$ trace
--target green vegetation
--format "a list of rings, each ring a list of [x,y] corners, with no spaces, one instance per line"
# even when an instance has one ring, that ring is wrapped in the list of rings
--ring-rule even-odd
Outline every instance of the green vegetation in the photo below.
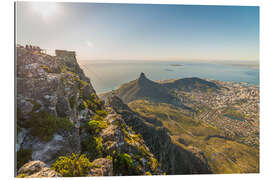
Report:
[[[107,155],[106,158],[112,160],[113,160],[113,157],[109,155]]]
[[[90,120],[88,124],[90,128],[90,129],[96,133],[100,132],[101,130],[107,128],[108,126],[108,124],[106,122],[98,120],[91,120],[91,122]]]
[[[24,178],[28,175],[24,174],[21,174],[16,177],[18,178]]]
[[[41,65],[41,68],[48,73],[52,73],[51,72],[50,68],[46,65]]]
[[[100,116],[105,117],[108,115],[108,112],[104,110],[97,110],[96,113],[97,114]]]
[[[150,157],[150,167],[152,171],[155,171],[158,166],[158,162],[157,159],[153,158],[155,157]]]
[[[80,97],[83,101],[82,102],[79,106],[79,109],[82,110],[87,108],[92,110],[98,113],[99,111],[99,113],[103,113],[102,116],[105,115],[103,111],[104,110],[101,110],[103,105],[101,100],[97,97],[95,93],[92,93],[90,99],[84,98],[81,91],[80,92]]]
[[[103,157],[103,150],[104,152],[103,143],[103,139],[101,137],[97,137],[89,135],[85,140],[81,141],[82,152],[84,152],[86,153],[88,158],[92,160],[96,159],[97,158]]]
[[[92,164],[87,158],[85,154],[80,155],[72,153],[71,155],[65,156],[60,156],[52,165],[52,169],[58,172],[64,177],[77,177],[86,176],[93,165]]]
[[[60,118],[50,114],[44,111],[41,111],[37,112],[32,112],[29,114],[29,118],[25,119],[22,119],[22,117],[17,117],[20,118],[20,126],[26,128],[30,128],[30,133],[32,136],[39,137],[42,141],[46,141],[46,142],[50,141],[53,137],[53,134],[57,131],[71,131],[72,127],[72,123],[66,118]]]
[[[241,113],[237,110],[233,108],[229,108],[225,109],[223,113],[225,114],[223,115],[232,119],[243,121],[247,118],[244,114]]]
[[[89,127],[91,132],[95,133],[99,133],[102,129],[104,129],[108,127],[108,123],[104,121],[104,117],[101,116],[97,114],[93,117],[93,120],[90,120],[88,123]]]
[[[79,105],[79,107],[78,107],[80,111],[85,109],[88,108],[88,104],[84,101],[82,101]]]
[[[200,149],[204,154],[213,173],[236,173],[259,172],[259,152],[258,148],[239,143],[235,138],[235,136],[225,136],[225,134],[222,130],[218,128],[195,119],[185,110],[167,104],[155,103],[144,100],[137,100],[129,103],[129,107],[140,114],[141,116],[146,117],[157,118],[169,130],[173,143],[189,151],[191,146]],[[233,111],[233,114],[239,117],[236,112]]]
[[[41,105],[35,101],[31,100],[29,100],[34,106],[33,105],[32,111],[34,112],[40,109]]]
[[[73,109],[75,105],[76,101],[76,99],[75,95],[69,98],[70,107]]]
[[[23,149],[21,148],[17,153],[17,169],[21,168],[23,165],[32,159],[32,150],[30,149]]]
[[[138,175],[139,173],[139,172],[132,158],[129,154],[125,153],[120,153],[122,154],[118,154],[114,157],[113,164],[113,169],[115,174],[128,175]]]

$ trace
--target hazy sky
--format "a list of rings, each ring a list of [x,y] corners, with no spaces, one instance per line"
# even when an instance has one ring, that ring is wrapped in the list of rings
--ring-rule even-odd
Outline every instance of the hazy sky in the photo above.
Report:
[[[252,60],[259,61],[259,7],[217,6],[195,6],[173,5],[104,4],[82,3],[45,3],[17,2],[17,43],[24,45],[27,44],[37,45],[50,51],[57,49],[75,50],[79,60],[97,60],[102,59],[111,60],[239,60],[248,61]]]

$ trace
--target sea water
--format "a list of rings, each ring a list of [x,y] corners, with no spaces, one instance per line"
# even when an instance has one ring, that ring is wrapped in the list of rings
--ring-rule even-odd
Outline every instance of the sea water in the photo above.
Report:
[[[138,78],[141,72],[144,72],[147,77],[152,80],[162,80],[182,78],[189,77],[195,77],[207,79],[236,82],[246,82],[253,85],[259,86],[259,68],[243,65],[235,65],[219,63],[207,62],[184,62],[162,61],[105,61],[101,60],[99,61],[80,61],[79,63],[84,71],[87,77],[89,77],[93,86],[98,94],[101,93],[116,89],[122,84]]]

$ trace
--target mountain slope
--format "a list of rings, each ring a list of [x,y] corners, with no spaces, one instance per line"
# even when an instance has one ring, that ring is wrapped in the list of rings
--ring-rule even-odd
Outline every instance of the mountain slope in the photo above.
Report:
[[[106,93],[101,95],[101,97],[105,99],[109,96],[116,95],[120,97],[126,103],[130,102],[137,99],[149,99],[153,101],[161,102],[176,103],[175,98],[171,95],[169,94],[168,89],[157,83],[148,79],[145,75],[144,73],[141,73],[139,78],[135,80],[128,83],[124,84],[118,89],[112,92]]]
[[[126,124],[133,128],[135,132],[141,134],[145,142],[149,148],[152,153],[156,156],[161,165],[161,168],[168,174],[200,174],[211,173],[211,170],[204,155],[202,151],[188,151],[173,143],[169,135],[168,134],[168,130],[156,121],[153,123],[153,119],[146,118],[141,116],[130,109],[127,105],[123,103],[121,99],[115,96],[108,98],[107,104],[114,109],[117,113],[121,115]],[[157,123],[157,127],[152,125]]]
[[[166,81],[162,83],[163,86],[169,89],[174,89],[191,92],[192,91],[200,91],[204,92],[211,91],[216,91],[220,89],[220,87],[214,83],[209,81],[204,80],[199,78],[194,77],[192,78],[188,78],[178,79],[173,81],[167,82]]]
[[[107,93],[101,94],[100,93],[100,97],[104,100],[109,97],[115,95],[121,98],[125,102],[123,103],[128,103],[135,100],[141,99],[145,99],[156,102],[166,103],[178,106],[184,106],[179,98],[175,96],[174,90],[180,91],[193,92],[207,92],[207,93],[220,91],[220,87],[213,82],[208,81],[198,78],[186,78],[174,80],[166,80],[158,82],[151,81],[146,77],[144,73],[141,73],[139,78],[128,83],[122,85],[117,89]]]
[[[152,174],[157,175],[164,173],[161,169],[159,163],[144,142],[143,138],[124,122],[121,116],[109,107],[105,108],[104,104],[96,94],[89,79],[85,75],[79,66],[74,52],[61,50],[56,50],[56,56],[52,56],[44,53],[36,48],[18,46],[16,49],[16,62],[17,76],[16,81],[17,85],[16,108],[17,113],[16,122],[17,127],[16,150],[17,169],[18,177],[46,177],[55,176],[55,171],[65,177],[78,176],[133,175],[148,175]],[[78,170],[78,166],[70,166],[71,162],[80,165]],[[41,164],[44,168],[40,167]]]
[[[162,122],[163,126],[167,129],[172,140],[176,144],[180,146],[188,151],[192,151],[194,149],[198,149],[203,152],[213,173],[255,173],[259,172],[259,150],[257,148],[240,142],[237,136],[228,133],[220,128],[214,126],[197,119],[196,116],[184,109],[163,103],[155,103],[144,100],[137,100],[128,104],[129,108],[138,113],[145,119],[150,118],[154,118],[158,121]]]

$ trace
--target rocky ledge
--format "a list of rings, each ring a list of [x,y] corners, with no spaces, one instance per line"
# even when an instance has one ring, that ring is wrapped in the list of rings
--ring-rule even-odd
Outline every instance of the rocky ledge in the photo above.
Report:
[[[97,95],[91,84],[90,80],[85,76],[77,61],[75,52],[60,50],[56,50],[56,56],[52,56],[45,53],[38,48],[33,48],[21,46],[17,46],[16,50],[17,90],[17,105],[16,109],[17,113],[17,137],[16,141],[17,177],[52,177],[93,176],[130,175],[138,175],[163,174],[158,161],[145,144],[144,140],[140,134],[135,133],[134,129],[126,124],[122,116],[109,106],[105,107],[103,102]],[[75,164],[81,164],[77,167]]]

